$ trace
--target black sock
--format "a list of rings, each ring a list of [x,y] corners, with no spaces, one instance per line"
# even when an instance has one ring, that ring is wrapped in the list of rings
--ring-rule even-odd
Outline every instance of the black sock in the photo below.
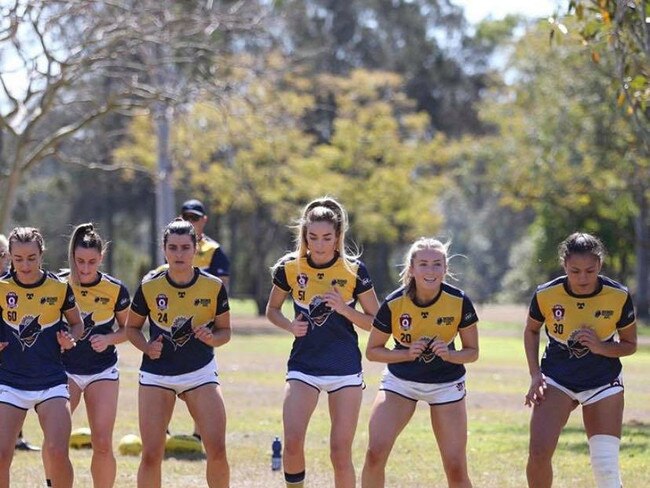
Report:
[[[286,472],[284,473],[285,481],[287,487],[295,487],[302,486],[305,478],[305,470],[301,471],[303,472],[291,474]]]

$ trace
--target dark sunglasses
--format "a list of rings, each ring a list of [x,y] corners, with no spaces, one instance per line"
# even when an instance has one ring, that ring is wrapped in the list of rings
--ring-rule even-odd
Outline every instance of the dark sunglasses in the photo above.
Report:
[[[183,220],[193,222],[198,222],[201,218],[201,216],[194,214],[183,214],[182,216]]]

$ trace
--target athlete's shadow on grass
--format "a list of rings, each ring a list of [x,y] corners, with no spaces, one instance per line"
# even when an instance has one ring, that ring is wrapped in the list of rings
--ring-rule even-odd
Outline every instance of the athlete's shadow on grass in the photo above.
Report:
[[[650,448],[650,423],[643,422],[635,420],[631,420],[623,424],[622,440],[621,445],[621,452],[628,455],[643,454],[647,453]],[[563,433],[559,441],[558,449],[563,449],[578,453],[589,455],[589,450],[585,432],[583,426],[568,426],[563,429]]]
[[[180,460],[197,461],[201,461],[206,459],[205,453],[196,453],[198,452],[186,453],[170,452],[165,454],[164,459],[168,459],[171,458]]]

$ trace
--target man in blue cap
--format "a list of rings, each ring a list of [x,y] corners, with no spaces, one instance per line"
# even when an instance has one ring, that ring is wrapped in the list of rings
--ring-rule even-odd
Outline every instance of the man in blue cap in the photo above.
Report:
[[[203,233],[208,219],[203,203],[195,198],[184,202],[181,208],[181,217],[185,220],[191,222],[194,227],[197,237],[197,251],[193,260],[193,265],[211,274],[220,278],[227,290],[228,288],[230,263],[219,243]]]

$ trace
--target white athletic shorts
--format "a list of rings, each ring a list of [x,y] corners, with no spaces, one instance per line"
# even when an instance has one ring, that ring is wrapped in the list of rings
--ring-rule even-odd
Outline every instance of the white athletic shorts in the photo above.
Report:
[[[620,373],[619,376],[610,383],[596,388],[580,392],[576,392],[561,385],[551,378],[545,375],[546,384],[554,387],[565,393],[572,399],[578,402],[583,406],[592,404],[598,401],[618,393],[624,391],[622,376]]]
[[[379,390],[388,391],[396,394],[413,401],[423,401],[431,405],[441,405],[458,402],[464,398],[466,394],[465,381],[465,375],[455,381],[444,383],[423,383],[410,381],[398,378],[394,375],[386,368],[383,373]]]
[[[365,387],[363,380],[363,373],[361,372],[352,375],[334,376],[317,376],[305,374],[297,371],[289,371],[286,376],[286,381],[299,381],[308,385],[320,391],[324,391],[328,393],[332,393],[347,387]]]
[[[5,385],[0,385],[0,403],[7,404],[23,410],[28,410],[32,408],[36,409],[41,403],[56,398],[63,398],[67,400],[70,398],[67,384],[61,384],[50,388],[42,390],[34,390],[36,391],[18,389]]]
[[[83,391],[91,384],[98,381],[115,381],[119,380],[119,370],[116,364],[96,374],[86,375],[67,373],[68,379],[72,381]]]
[[[151,386],[165,389],[173,391],[177,396],[207,384],[219,384],[216,364],[214,360],[199,369],[185,374],[177,375],[158,375],[142,371],[140,371],[139,380],[139,384],[143,386]]]

